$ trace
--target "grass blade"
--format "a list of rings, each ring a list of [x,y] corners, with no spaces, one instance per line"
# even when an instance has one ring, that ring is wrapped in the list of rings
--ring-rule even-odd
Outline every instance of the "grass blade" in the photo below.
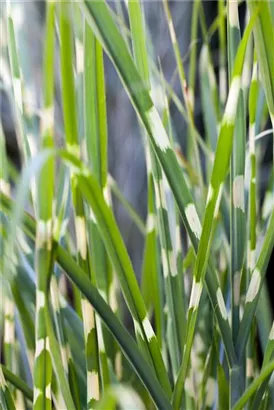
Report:
[[[254,13],[246,30],[237,53],[232,79],[232,81],[224,114],[221,125],[209,189],[205,214],[194,271],[194,276],[188,313],[187,336],[187,341],[182,364],[176,383],[173,395],[173,404],[175,408],[179,408],[181,400],[188,368],[192,343],[196,324],[199,303],[202,291],[202,285],[209,256],[210,248],[213,238],[214,228],[216,224],[223,186],[228,169],[232,148],[234,127],[234,123],[236,115],[236,109],[240,91],[240,78],[242,71],[246,46],[254,23],[257,16]],[[221,289],[217,289],[217,297],[219,304],[223,302]],[[224,318],[227,318],[225,304],[222,310]]]
[[[76,100],[74,79],[73,54],[73,34],[71,20],[71,13],[72,11],[70,3],[60,3],[60,28],[61,50],[62,88],[62,99],[63,103],[65,132],[67,149],[71,152],[75,153],[78,158],[80,157],[80,147],[78,137],[78,129],[76,107]],[[99,399],[100,382],[99,367],[99,358],[97,332],[95,320],[95,314],[92,308],[83,297],[81,301],[86,345],[87,386],[87,405],[90,409]],[[91,280],[94,280],[90,266],[88,255],[87,229],[87,224],[82,196],[77,185],[75,173],[71,172],[72,200],[74,206],[75,216],[75,223],[78,259],[79,264]]]

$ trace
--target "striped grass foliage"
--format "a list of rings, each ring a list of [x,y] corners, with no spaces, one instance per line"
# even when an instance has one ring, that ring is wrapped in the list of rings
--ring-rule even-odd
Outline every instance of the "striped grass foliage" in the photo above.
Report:
[[[174,65],[181,89],[182,101],[165,77],[146,22],[145,4],[137,0],[108,4],[103,0],[96,1],[46,2],[41,93],[41,104],[35,112],[28,107],[25,79],[28,75],[20,59],[32,51],[19,49],[20,35],[14,17],[14,5],[8,2],[1,4],[1,16],[6,43],[1,44],[1,57],[9,71],[10,81],[4,86],[12,101],[17,137],[22,159],[22,171],[16,171],[7,155],[2,123],[0,127],[1,296],[0,313],[0,407],[4,409],[148,409],[270,409],[274,407],[274,388],[271,376],[274,369],[274,326],[265,277],[274,243],[274,175],[272,158],[267,187],[261,187],[259,177],[263,168],[262,155],[274,127],[274,15],[271,1],[246,1],[245,25],[240,31],[238,2],[218,0],[216,20],[207,28],[203,2],[198,0],[193,3],[188,71],[179,47],[179,33],[174,25],[170,3],[166,0],[160,4]],[[106,55],[115,69],[137,115],[146,161],[147,183],[147,214],[145,222],[126,198],[108,170],[108,127],[107,114]],[[113,196],[122,205],[142,235],[144,244],[141,280],[139,284],[113,211]],[[186,125],[184,136],[186,152],[182,151],[170,107],[173,103]],[[62,124],[56,124],[55,89],[58,60],[60,64]],[[219,39],[218,77],[214,68],[210,39],[216,31]],[[201,98],[203,133],[198,130],[195,113],[198,94]],[[62,130],[62,149],[57,148],[56,129]],[[129,318],[125,323],[122,312],[122,298],[127,305]],[[130,318],[133,325],[132,333],[126,326]],[[153,99],[160,89],[162,101]],[[259,355],[258,339],[262,350],[262,361]]]

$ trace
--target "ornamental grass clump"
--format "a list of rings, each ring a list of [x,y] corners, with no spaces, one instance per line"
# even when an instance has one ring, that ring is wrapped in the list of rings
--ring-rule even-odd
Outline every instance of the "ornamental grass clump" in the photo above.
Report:
[[[101,1],[46,2],[41,101],[39,113],[28,109],[23,65],[18,50],[18,39],[12,4],[8,1],[0,7],[6,41],[1,44],[1,57],[8,68],[10,93],[22,166],[19,174],[7,155],[3,127],[0,128],[1,166],[0,213],[1,217],[0,394],[1,409],[147,409],[274,409],[274,385],[271,376],[274,369],[274,334],[272,310],[267,298],[266,273],[274,243],[274,178],[273,155],[267,173],[268,184],[261,188],[259,179],[266,143],[272,150],[274,118],[274,3],[270,1],[246,1],[245,25],[240,30],[238,1],[218,1],[217,17],[209,28],[206,24],[203,1],[193,2],[188,70],[181,52],[168,0],[159,4],[166,19],[167,33],[181,90],[180,98],[166,79],[147,27],[144,3],[134,0],[114,6]],[[108,168],[108,145],[107,96],[105,56],[112,62],[137,116],[146,160],[147,182],[147,215],[145,223],[119,189]],[[141,279],[139,283],[113,210],[113,196],[123,205],[143,236],[144,246]],[[57,78],[56,69],[60,78],[62,110],[61,143],[56,141],[57,130],[55,89]],[[214,69],[211,38],[216,32],[219,38],[219,77]],[[171,106],[176,108],[187,126],[184,135],[177,136]],[[197,94],[201,96],[203,133],[197,128],[195,113]],[[154,99],[155,87],[161,91],[162,103]],[[123,313],[123,300],[127,307],[127,319]],[[202,47],[196,47],[198,35]],[[183,140],[186,149],[179,148]]]

